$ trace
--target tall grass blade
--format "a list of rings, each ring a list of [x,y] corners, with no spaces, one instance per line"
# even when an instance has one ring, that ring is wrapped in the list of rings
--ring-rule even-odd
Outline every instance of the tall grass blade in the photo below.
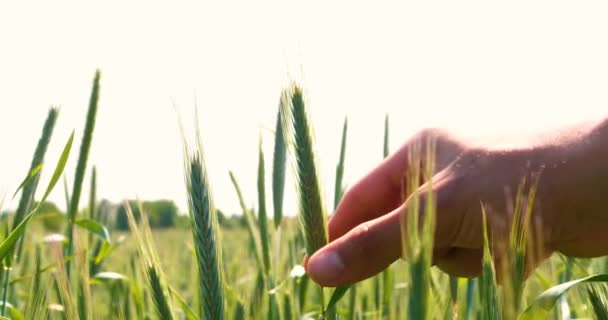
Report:
[[[239,301],[238,303],[237,301],[237,305],[235,309],[233,319],[236,320],[245,320],[245,309],[243,303]]]
[[[159,315],[160,319],[173,319],[171,309],[167,300],[165,294],[158,270],[153,266],[149,266],[147,271],[152,291],[152,296]]]
[[[26,319],[46,319],[48,315],[48,310],[46,307],[47,299],[47,288],[42,283],[42,270],[40,249],[37,245],[35,253],[35,268],[34,277],[32,280],[29,291],[31,295],[26,304],[24,315]]]
[[[42,167],[47,149],[51,139],[54,128],[59,112],[57,108],[51,108],[48,113],[45,123],[43,127],[42,134],[39,140],[30,166],[29,175],[33,180],[29,183],[23,185],[22,192],[18,207],[15,213],[13,224],[13,230],[22,221],[26,213],[30,211],[39,180],[39,173]]]
[[[320,179],[318,175],[313,138],[313,130],[305,104],[302,89],[295,84],[283,92],[283,99],[290,102],[281,105],[281,116],[283,120],[283,127],[287,143],[291,146],[295,157],[297,194],[298,198],[300,227],[305,239],[306,252],[309,257],[326,244],[328,240],[326,223],[327,216],[323,202]],[[325,307],[323,290],[320,289],[321,307]],[[326,311],[323,309],[323,317]]]
[[[305,105],[302,89],[296,85],[292,85],[289,89],[284,92],[290,102],[282,105],[281,110],[284,131],[286,135],[287,142],[292,146],[295,157],[296,177],[299,208],[299,216],[303,233],[305,238],[306,252],[310,256],[327,243],[326,212],[323,204],[320,180],[318,174],[313,141],[313,135],[310,120]]]
[[[481,319],[500,319],[500,315],[496,287],[496,271],[490,251],[490,241],[488,237],[488,231],[486,213],[482,205],[484,247],[483,252],[482,273],[480,279],[478,280],[479,288],[479,296],[481,303],[482,301]]]
[[[79,317],[80,320],[93,319],[94,312],[91,293],[90,282],[90,276],[88,272],[89,268],[86,251],[87,250],[79,249],[80,252],[77,252],[76,255],[78,271],[77,288],[77,297],[78,301],[77,305]]]
[[[185,151],[186,161],[186,178],[190,216],[193,221],[193,235],[199,273],[200,288],[203,307],[202,319],[224,319],[224,295],[222,281],[221,269],[217,215],[213,203],[209,179],[204,163],[202,146],[199,140],[198,149],[191,154],[188,150]]]
[[[343,126],[341,143],[339,161],[336,167],[336,171],[334,193],[334,210],[335,210],[342,197],[343,193],[343,179],[345,158],[347,138],[348,124],[348,119],[345,117]]]
[[[356,319],[357,315],[357,286],[353,285],[349,291],[349,301],[348,306],[349,304],[348,313],[348,318],[346,319],[352,320]]]
[[[54,244],[52,249],[55,256],[58,262],[58,266],[54,272],[53,276],[55,281],[57,295],[60,300],[63,307],[66,319],[79,319],[76,305],[75,304],[71,286],[65,268],[68,262],[64,260],[64,257],[62,253],[62,249],[58,244]]]
[[[67,237],[68,236],[67,256],[71,256],[73,251],[73,235],[74,225],[78,211],[81,192],[85,174],[89,152],[91,147],[98,105],[100,86],[100,71],[97,70],[94,77],[92,91],[91,93],[83,137],[81,142],[79,158],[77,164],[70,202],[67,215],[68,219]],[[70,263],[67,264],[66,269],[69,278],[70,272]]]
[[[3,260],[9,254],[19,238],[21,237],[29,220],[37,213],[50,194],[62,174],[68,160],[73,140],[74,134],[72,133],[62,152],[53,174],[43,196],[36,207],[30,211],[12,231],[0,244],[0,260]]]
[[[465,315],[464,319],[469,320],[473,319],[473,312],[475,308],[475,298],[474,298],[477,279],[468,279],[467,282],[466,294]]]
[[[262,141],[260,136],[258,166],[257,186],[258,194],[258,224],[260,235],[265,276],[268,276],[270,272],[270,256],[269,241],[270,243],[267,221],[265,189],[265,171],[264,156],[262,148]]]
[[[381,312],[383,317],[387,318],[389,317],[390,307],[391,298],[393,294],[394,280],[393,270],[390,267],[382,272],[382,290],[381,294],[382,298],[381,305]],[[388,113],[385,118],[384,128],[383,153],[384,158],[388,157],[389,153],[389,118]]]
[[[560,284],[549,289],[544,292],[533,301],[524,312],[517,319],[522,320],[545,319],[549,316],[552,309],[559,300],[566,292],[572,288],[582,284],[598,282],[608,282],[608,274],[600,274],[596,275],[593,275],[564,283]]]
[[[429,140],[422,143],[426,143],[424,155],[420,145],[414,146],[410,152],[409,158],[408,187],[407,192],[412,195],[408,200],[412,204],[408,207],[407,218],[402,220],[408,224],[402,227],[403,246],[409,267],[409,275],[410,289],[408,301],[408,319],[431,319],[433,310],[429,306],[431,295],[431,278],[430,269],[432,260],[433,242],[435,226],[435,201],[433,192],[427,192],[423,208],[424,221],[420,225],[420,209],[419,180],[421,169],[425,177],[432,177],[434,172],[435,156],[435,140]],[[432,191],[432,180],[428,180],[428,189]],[[424,157],[424,167],[422,167],[422,157]]]
[[[338,163],[336,167],[336,172],[334,194],[334,210],[336,209],[342,197],[344,192],[343,185],[343,179],[345,158],[347,137],[348,125],[348,120],[349,119],[345,118],[343,126],[340,150],[340,154]],[[326,308],[328,311],[328,315],[331,316],[336,317],[336,304],[343,298],[346,293],[352,286],[343,286],[335,289]]]
[[[512,224],[508,242],[508,246],[503,265],[498,266],[502,274],[506,280],[503,286],[502,302],[501,307],[504,319],[514,319],[519,313],[521,308],[523,293],[526,277],[525,273],[530,221],[539,177],[539,173],[533,175],[533,180],[528,191],[524,189],[526,185],[526,179],[524,178],[519,186],[515,201],[515,205]]]
[[[258,232],[256,224],[255,226],[254,218],[252,214],[250,209],[246,205],[240,187],[236,178],[232,172],[229,172],[230,178],[237,194],[239,201],[245,220],[248,234],[250,238],[254,245],[254,256],[259,270],[262,270],[264,268],[263,263],[261,252],[262,251],[260,242],[258,236]]]
[[[18,225],[22,222],[26,214],[32,209],[32,205],[38,185],[41,171],[43,165],[46,152],[51,139],[52,135],[59,112],[57,108],[51,108],[49,111],[43,127],[42,134],[38,142],[30,167],[30,172],[29,176],[19,188],[22,189],[21,197],[14,217],[12,230],[16,229]],[[4,288],[3,301],[8,301],[9,282],[14,248],[8,255],[6,261],[6,271],[4,275]],[[18,239],[17,252],[17,259],[19,260],[23,251],[23,241]],[[25,224],[20,238],[24,240],[26,231]],[[3,304],[1,314],[5,315],[5,304]]]
[[[389,124],[389,116],[387,113],[385,117],[384,128],[384,135],[383,154],[384,158],[388,157],[389,153],[390,155],[389,144],[389,133],[390,135],[389,129],[390,131]]]
[[[141,217],[142,231],[138,226],[129,202],[127,200],[124,204],[131,232],[135,239],[140,256],[143,260],[143,266],[152,294],[152,299],[157,312],[160,319],[165,319],[169,320],[173,319],[173,315],[170,306],[165,290],[166,286],[162,278],[157,256],[152,244],[151,235],[145,212],[140,206],[139,210]]]
[[[591,285],[587,287],[587,295],[591,303],[596,319],[601,320],[608,320],[608,290],[605,284],[603,285]]]
[[[340,287],[336,288],[336,289],[331,297],[326,309],[330,309],[334,307],[337,303],[346,293],[350,287],[348,286],[342,286],[344,287]]]
[[[274,150],[273,159],[273,172],[272,170],[273,180],[272,188],[273,192],[273,202],[274,222],[276,229],[280,226],[283,215],[283,207],[285,183],[286,163],[287,148],[286,145],[283,131],[280,107],[277,114],[277,118],[275,132]],[[285,103],[282,98],[280,104]]]
[[[94,220],[99,220],[99,217],[96,216],[97,211],[96,209],[97,187],[97,172],[96,167],[92,167],[91,180],[90,188],[89,201],[89,205],[88,212],[89,214],[88,218]]]

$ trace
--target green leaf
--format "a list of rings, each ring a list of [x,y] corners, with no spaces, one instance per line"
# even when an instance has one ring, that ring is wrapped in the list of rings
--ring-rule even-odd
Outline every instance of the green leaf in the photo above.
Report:
[[[73,131],[65,146],[51,179],[43,196],[36,207],[27,215],[25,216],[23,220],[0,244],[0,260],[2,260],[6,257],[17,241],[23,233],[27,224],[34,214],[38,212],[41,206],[46,200],[58,181],[64,170],[68,160],[74,136]]]
[[[169,289],[173,297],[177,298],[177,300],[187,320],[198,320],[200,319],[192,310],[187,304],[183,297],[180,296],[177,290],[170,286]]]
[[[337,287],[334,291],[331,297],[326,309],[330,309],[336,305],[339,301],[347,292],[350,288],[350,286],[340,286],[342,287]]]
[[[111,243],[111,238],[107,227],[92,219],[85,218],[83,219],[79,219],[75,221],[75,224],[100,237],[109,243]]]
[[[12,318],[14,320],[23,320],[25,319],[22,313],[16,308],[11,304],[9,302],[1,301],[0,300],[0,305],[5,306],[8,310],[9,315],[10,313],[11,318],[7,318],[1,317],[0,319],[10,319]]]
[[[114,247],[112,244],[106,241],[103,241],[101,249],[98,254],[95,258],[95,264],[99,264],[100,263],[113,251]]]
[[[570,289],[580,284],[594,282],[608,282],[608,274],[598,274],[567,282],[561,284],[553,287],[546,291],[536,298],[534,302],[518,317],[519,320],[546,319],[550,314],[551,310],[562,295],[566,293]]]
[[[39,202],[39,206],[47,199],[50,193],[54,188],[63,173],[69,157],[74,138],[74,132],[72,132],[61,154],[60,158],[53,174],[45,192],[42,198]]]
[[[41,170],[43,166],[44,165],[40,164],[31,171],[28,176],[24,179],[15,192],[13,196],[13,200],[14,199],[20,190],[27,184],[36,177],[36,176]]]

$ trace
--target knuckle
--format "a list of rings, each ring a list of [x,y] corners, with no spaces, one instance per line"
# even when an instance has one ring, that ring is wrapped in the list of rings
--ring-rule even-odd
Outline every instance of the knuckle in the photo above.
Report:
[[[420,131],[417,136],[418,139],[422,139],[435,138],[441,137],[447,135],[447,133],[442,129],[434,127],[429,127]]]
[[[372,234],[370,227],[370,222],[364,222],[353,229],[352,234],[353,238],[356,239],[356,247],[359,255],[363,256],[367,256],[370,254],[374,253],[373,247]]]

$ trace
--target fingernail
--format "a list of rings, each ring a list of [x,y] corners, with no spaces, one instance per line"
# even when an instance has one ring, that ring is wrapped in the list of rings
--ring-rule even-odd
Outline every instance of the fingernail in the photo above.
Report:
[[[308,262],[308,270],[314,279],[320,282],[330,282],[340,276],[344,269],[344,265],[342,260],[337,253],[331,251],[327,252],[323,252],[317,255],[313,255]]]

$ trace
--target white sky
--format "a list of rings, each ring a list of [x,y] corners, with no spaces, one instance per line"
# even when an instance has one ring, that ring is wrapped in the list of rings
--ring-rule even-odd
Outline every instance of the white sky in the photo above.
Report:
[[[71,130],[76,129],[77,140],[67,173],[72,182],[94,69],[102,69],[102,85],[99,114],[90,161],[98,167],[100,196],[116,201],[129,197],[174,199],[185,209],[185,193],[179,132],[171,101],[176,101],[188,125],[195,122],[192,118],[195,96],[200,109],[203,138],[217,206],[231,213],[239,209],[227,172],[234,169],[251,204],[255,204],[257,142],[261,128],[273,128],[280,90],[291,78],[303,81],[312,110],[326,192],[331,193],[343,117],[348,114],[350,127],[345,182],[352,183],[381,160],[383,116],[389,112],[392,120],[392,150],[423,126],[445,126],[469,135],[492,135],[499,136],[554,126],[605,114],[608,98],[608,4],[604,1],[412,1],[387,2],[321,1],[179,1],[29,2],[1,1],[0,10],[0,192],[10,196],[27,171],[49,105],[61,105],[61,112],[47,160],[53,166]],[[262,129],[268,165],[271,161],[272,135]],[[52,199],[63,206],[62,186],[53,193]],[[287,207],[293,208],[294,197],[289,196]]]

